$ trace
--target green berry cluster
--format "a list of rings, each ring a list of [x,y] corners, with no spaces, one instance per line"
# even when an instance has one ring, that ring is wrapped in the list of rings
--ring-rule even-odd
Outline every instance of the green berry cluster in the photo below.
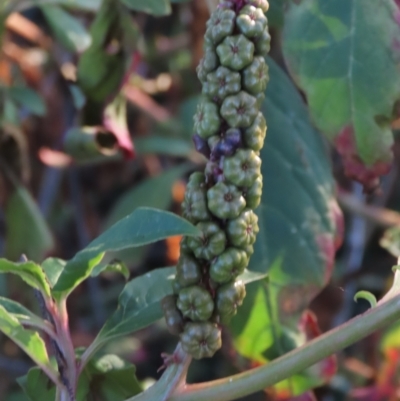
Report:
[[[221,346],[221,323],[226,323],[235,315],[245,296],[245,286],[237,277],[244,271],[253,252],[253,245],[259,230],[254,210],[260,203],[262,191],[261,161],[259,152],[263,145],[266,133],[266,121],[260,110],[268,80],[268,68],[264,58],[269,49],[270,39],[265,13],[268,8],[268,0],[221,0],[218,8],[207,23],[204,46],[204,56],[197,70],[202,86],[202,97],[194,117],[194,142],[197,150],[206,156],[208,160],[204,173],[196,172],[190,176],[182,206],[183,216],[197,226],[203,234],[199,237],[184,237],[181,243],[181,253],[173,286],[175,294],[165,298],[162,304],[167,324],[172,333],[179,334],[183,349],[197,359],[212,356]]]

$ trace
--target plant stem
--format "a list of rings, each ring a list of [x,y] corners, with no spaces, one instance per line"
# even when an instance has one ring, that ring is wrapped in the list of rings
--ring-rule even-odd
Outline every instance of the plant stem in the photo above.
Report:
[[[317,338],[266,365],[230,377],[201,384],[188,385],[179,393],[174,394],[168,401],[230,401],[269,387],[306,369],[319,361],[356,342],[400,318],[400,293],[395,294],[384,302],[380,301],[376,307]]]

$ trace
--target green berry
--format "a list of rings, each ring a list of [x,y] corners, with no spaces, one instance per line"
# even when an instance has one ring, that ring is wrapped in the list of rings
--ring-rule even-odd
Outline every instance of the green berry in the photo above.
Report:
[[[176,300],[175,296],[166,296],[161,302],[161,306],[163,310],[164,315],[168,330],[172,334],[178,335],[182,332],[184,324],[182,315],[179,311],[176,306]]]
[[[214,308],[214,303],[212,298],[209,292],[205,289],[198,286],[192,286],[182,289],[179,293],[177,303],[178,308],[184,316],[194,321],[207,321],[211,316],[213,312]]]
[[[269,7],[269,5],[268,0],[246,0],[247,5],[251,5],[257,8],[259,8],[265,13],[268,11]]]
[[[219,57],[220,63],[224,66],[233,70],[237,71],[241,70],[247,66],[251,63],[253,59],[254,49],[254,44],[248,39],[244,35],[240,35],[230,36],[226,37],[222,43],[216,47],[216,51]]]
[[[268,67],[263,57],[258,55],[249,66],[244,69],[243,74],[243,82],[244,88],[251,94],[256,95],[261,92],[263,93],[266,89],[269,78],[268,71]]]
[[[236,19],[236,24],[240,31],[247,37],[251,38],[255,37],[260,36],[267,25],[268,24],[267,19],[262,10],[251,5],[247,5],[241,9]]]
[[[253,254],[254,253],[254,249],[253,245],[248,245],[244,247],[241,248],[245,251],[248,258],[249,260],[250,258]]]
[[[216,299],[216,309],[219,314],[221,318],[222,322],[227,323],[237,312],[237,308],[242,305],[244,299],[246,294],[245,286],[242,281],[237,281],[232,283],[226,284],[222,286],[217,290]]]
[[[191,255],[191,250],[187,243],[188,237],[182,237],[181,241],[180,242],[180,248],[181,254]]]
[[[203,60],[203,66],[205,70],[205,71],[210,72],[214,70],[218,67],[218,57],[216,53],[215,52],[213,47],[207,46],[204,51]]]
[[[194,129],[197,134],[204,138],[208,138],[209,137],[216,134],[220,128],[220,120],[219,113],[217,105],[209,101],[203,100],[198,104],[197,111],[194,117]]]
[[[256,106],[259,111],[262,107],[263,103],[265,99],[265,93],[257,93],[259,94],[255,95],[256,99]]]
[[[212,99],[217,98],[222,101],[226,96],[240,92],[241,86],[241,77],[238,72],[234,72],[225,67],[220,66],[216,71],[208,74],[207,77],[207,81],[205,85],[203,85],[203,92],[207,95]]]
[[[235,279],[238,275],[242,274],[248,264],[248,257],[245,251],[241,249],[231,247],[225,250],[225,251],[212,261],[210,268],[210,275],[211,279],[217,283],[226,283]]]
[[[243,194],[245,198],[246,203],[246,207],[253,210],[258,207],[261,201],[262,192],[263,184],[262,176],[260,175],[254,182],[252,186],[245,189],[244,193]]]
[[[261,112],[259,112],[256,117],[251,126],[244,130],[242,135],[245,146],[255,151],[259,151],[263,147],[266,134],[267,127],[265,118]]]
[[[205,188],[205,176],[203,173],[199,172],[193,172],[189,177],[187,187],[191,189],[193,188],[196,189]]]
[[[236,128],[245,128],[250,126],[253,122],[258,113],[258,109],[256,105],[257,99],[246,92],[242,91],[237,94],[226,97],[222,104],[220,111],[222,117],[226,120],[230,127]]]
[[[182,213],[185,218],[193,223],[196,223],[200,221],[206,221],[210,219],[210,216],[207,205],[207,200],[206,189],[199,188],[187,187],[185,194],[184,200],[182,204]]]
[[[208,322],[204,322],[202,323],[187,323],[184,328],[184,330],[180,337],[183,350],[196,359],[201,359],[207,357],[212,357],[218,349],[220,349],[222,344],[221,339],[221,331],[216,324]]]
[[[189,237],[188,244],[197,258],[208,260],[212,260],[216,256],[223,252],[225,248],[226,242],[226,237],[225,233],[216,223],[210,222],[201,222],[196,225],[197,229],[198,227],[202,233],[201,237]]]
[[[207,195],[208,203],[208,207],[212,214],[217,217],[221,219],[227,219],[237,217],[245,207],[246,203],[241,191],[239,191],[235,185],[232,185],[220,182],[208,190]]]
[[[201,270],[200,266],[197,260],[190,256],[185,254],[181,254],[177,264],[177,273],[175,279],[181,287],[186,287],[200,282],[202,277]]]
[[[257,55],[264,56],[269,52],[270,48],[270,44],[271,38],[267,26],[263,31],[261,35],[254,40],[255,50],[255,54]]]
[[[212,13],[211,18],[207,22],[207,26],[206,37],[210,38],[214,44],[218,44],[222,40],[233,32],[235,25],[235,19],[236,15],[234,11],[230,10],[222,9],[218,9]]]
[[[245,248],[249,245],[253,245],[256,239],[256,236],[259,231],[258,222],[258,218],[256,214],[251,210],[245,209],[240,216],[234,219],[228,221],[226,230],[229,241],[233,246],[241,248]]]
[[[197,76],[200,82],[204,85],[207,81],[207,75],[208,73],[203,65],[204,59],[201,59],[196,69]]]
[[[251,187],[254,183],[256,179],[260,176],[261,160],[255,153],[254,151],[247,149],[239,149],[233,156],[225,158],[223,162],[223,169],[225,178],[233,184],[239,187]]]
[[[176,279],[176,277],[172,282],[172,284],[173,294],[178,295],[180,291],[180,290],[184,288],[185,287],[180,284],[179,283]]]

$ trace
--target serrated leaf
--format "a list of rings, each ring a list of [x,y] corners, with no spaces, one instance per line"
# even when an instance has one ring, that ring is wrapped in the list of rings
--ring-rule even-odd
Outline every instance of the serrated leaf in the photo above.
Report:
[[[172,199],[172,184],[192,167],[188,164],[184,164],[177,167],[170,168],[159,175],[145,180],[141,182],[131,190],[127,192],[120,198],[119,198],[107,219],[105,226],[108,227],[110,226],[122,218],[133,212],[137,208],[143,206],[152,207],[166,210],[171,203]]]
[[[119,297],[118,308],[106,322],[90,347],[90,355],[92,355],[107,342],[113,339],[129,334],[146,327],[162,318],[163,315],[160,303],[164,297],[173,293],[172,285],[171,285],[176,273],[175,267],[167,267],[153,270],[132,280],[126,284]],[[265,278],[266,274],[246,271],[237,278],[245,284]]]
[[[43,256],[52,248],[54,244],[52,235],[48,226],[36,203],[27,190],[23,186],[18,186],[8,200],[5,212],[7,230],[5,256],[10,259],[19,259],[21,254],[25,254],[29,259],[38,260],[42,260]]]
[[[387,172],[391,159],[391,148],[393,141],[390,125],[394,104],[400,97],[400,77],[398,66],[400,51],[397,40],[400,34],[400,26],[394,17],[397,10],[392,0],[382,0],[377,3],[363,0],[303,0],[297,5],[292,4],[287,14],[283,38],[283,46],[286,62],[293,76],[307,96],[312,116],[318,128],[322,130],[330,140],[334,141],[344,157],[344,162],[347,173],[367,185],[375,178]]]
[[[64,260],[57,258],[51,257],[43,261],[41,266],[46,275],[46,276],[51,288],[53,288],[57,282],[59,277],[67,262]]]
[[[132,10],[154,15],[159,16],[169,15],[171,12],[171,8],[170,4],[168,0],[145,0],[147,1],[139,0],[121,0],[122,3]]]
[[[92,270],[100,261],[104,253],[108,251],[116,251],[145,245],[171,236],[180,235],[185,235],[194,236],[199,235],[199,230],[189,222],[174,214],[156,209],[143,207],[135,210],[132,214],[122,219],[111,227],[88,245],[85,249],[77,253],[73,259],[67,263],[57,283],[54,288],[54,291],[66,292],[69,293],[86,278],[90,275]]]
[[[331,274],[335,249],[336,219],[340,219],[334,193],[334,184],[326,150],[322,141],[310,122],[307,110],[294,86],[281,70],[272,60],[267,59],[271,77],[262,109],[268,123],[268,131],[265,145],[261,152],[263,181],[263,194],[261,204],[256,211],[260,229],[255,246],[255,251],[250,261],[249,270],[268,273],[268,280],[262,280],[251,284],[246,288],[247,295],[231,325],[234,337],[234,344],[239,353],[259,363],[265,363],[304,343],[306,337],[299,328],[299,320],[313,298],[325,285]],[[305,373],[278,385],[299,394],[322,382],[323,378]]]
[[[24,280],[27,284],[36,289],[40,291],[45,295],[49,297],[50,295],[50,288],[45,274],[40,266],[31,261],[18,263],[16,262],[12,262],[6,259],[2,258],[0,260],[0,273],[9,273],[17,275]]]
[[[55,36],[67,50],[74,52],[83,52],[91,45],[91,36],[79,20],[61,8],[55,5],[46,5],[40,7]]]
[[[37,332],[30,330],[24,329],[16,317],[12,316],[4,307],[0,305],[0,331],[2,332],[20,347],[37,365],[48,370],[53,370],[50,364],[44,341],[40,337]]]
[[[17,103],[21,106],[26,108],[30,113],[40,116],[44,116],[46,113],[46,106],[43,99],[37,92],[30,88],[25,86],[11,86],[7,92],[11,99]]]

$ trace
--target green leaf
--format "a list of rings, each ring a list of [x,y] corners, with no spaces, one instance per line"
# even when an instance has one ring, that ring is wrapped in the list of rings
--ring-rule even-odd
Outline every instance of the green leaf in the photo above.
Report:
[[[284,24],[284,13],[286,6],[287,8],[288,0],[269,0],[269,8],[267,12],[268,22],[269,27],[278,28],[282,28]]]
[[[43,256],[52,248],[54,244],[52,235],[46,222],[35,202],[28,191],[23,187],[19,185],[9,199],[5,210],[7,230],[5,256],[10,259],[18,260],[23,253],[30,259],[37,260],[42,260]]]
[[[36,289],[42,292],[46,296],[50,297],[50,288],[45,274],[40,266],[31,261],[18,263],[16,262],[12,262],[6,259],[2,258],[0,260],[0,273],[11,273],[17,275],[24,280],[27,284]]]
[[[171,12],[171,8],[170,4],[168,0],[145,0],[147,1],[139,0],[121,0],[122,3],[132,10],[154,15],[159,16],[169,15]]]
[[[183,139],[177,138],[173,138],[155,135],[151,135],[151,136],[143,138],[139,138],[135,139],[135,148],[138,154],[159,154],[171,156],[182,157],[187,157],[194,149],[192,143]]]
[[[150,208],[137,208],[131,215],[124,218],[115,224],[93,241],[84,249],[77,254],[72,260],[67,263],[57,283],[54,288],[55,291],[70,292],[86,278],[90,275],[92,270],[100,261],[104,253],[108,251],[116,251],[148,244],[171,236],[180,235],[185,235],[194,236],[199,235],[199,230],[186,220],[172,213]]]
[[[297,5],[293,4],[287,14],[283,38],[284,52],[287,64],[293,76],[307,96],[312,116],[317,127],[325,133],[328,138],[345,149],[339,151],[345,155],[351,153],[352,157],[344,161],[353,162],[353,168],[349,165],[347,171],[355,177],[362,174],[367,165],[375,175],[385,174],[391,159],[391,149],[393,142],[390,126],[394,104],[400,97],[400,77],[398,66],[399,49],[397,43],[400,32],[400,24],[396,23],[395,14],[398,10],[393,0],[383,0],[378,3],[361,0],[303,0]],[[354,166],[359,157],[361,166]]]
[[[394,257],[399,258],[400,256],[400,227],[396,226],[388,229],[384,232],[384,236],[382,237],[380,241],[380,245],[393,255]]]
[[[104,401],[122,401],[143,391],[136,377],[136,370],[135,366],[123,360],[115,355],[105,355],[97,359],[91,361],[84,371],[91,376],[91,387],[93,390],[93,395]]]
[[[56,398],[56,389],[53,383],[48,378],[43,371],[35,367],[36,368],[31,368],[25,376],[18,378],[17,382],[22,388],[30,401],[54,401]],[[79,378],[76,394],[76,401],[88,401],[91,394],[89,378],[86,374],[81,374]]]
[[[25,86],[11,86],[7,92],[11,99],[20,105],[24,107],[33,114],[40,116],[44,116],[46,113],[46,106],[43,99],[37,92],[32,89]]]
[[[96,266],[93,270],[91,274],[92,277],[98,276],[99,274],[104,273],[119,273],[123,275],[125,279],[125,280],[129,280],[130,272],[127,266],[122,262],[118,260],[113,260],[115,261],[111,261],[108,263],[101,263]]]
[[[59,5],[71,8],[73,10],[96,11],[100,8],[101,0],[5,0],[10,4],[6,7],[7,12],[18,11],[22,11],[34,7],[45,5]]]
[[[262,110],[266,117],[268,128],[266,143],[261,152],[263,181],[263,194],[261,204],[256,211],[259,218],[260,231],[255,246],[255,251],[250,261],[249,270],[268,274],[268,280],[263,280],[250,284],[246,289],[247,295],[231,325],[234,337],[234,344],[239,353],[255,361],[265,363],[304,343],[306,337],[299,330],[299,320],[313,298],[326,284],[332,272],[336,230],[336,218],[340,219],[340,214],[334,195],[334,184],[326,150],[322,141],[309,120],[307,109],[293,84],[277,65],[269,58],[268,62],[271,77]],[[280,385],[298,394],[322,382],[323,377],[314,377],[306,372]]]
[[[0,331],[2,332],[20,347],[37,365],[44,369],[53,371],[47,353],[45,344],[36,331],[24,329],[16,317],[9,313],[4,307],[0,305]]]
[[[73,52],[83,52],[91,45],[91,37],[90,35],[80,21],[61,8],[55,5],[47,5],[45,6],[41,6],[41,9],[55,36],[66,49]]]
[[[88,350],[88,354],[92,355],[107,342],[114,339],[134,332],[144,328],[162,318],[163,314],[160,303],[164,297],[173,293],[172,284],[176,271],[175,267],[167,267],[153,270],[132,280],[126,284],[119,297],[118,308],[106,322],[93,342]],[[245,284],[265,278],[266,274],[246,271],[237,278]]]
[[[59,277],[61,274],[67,262],[64,260],[58,258],[50,257],[52,258],[48,258],[41,264],[42,268],[46,275],[46,276],[51,288],[53,288],[57,282]]]
[[[184,164],[165,171],[158,176],[147,179],[140,183],[131,190],[125,193],[117,202],[107,219],[106,226],[107,228],[122,218],[133,212],[137,208],[143,206],[152,207],[165,210],[169,207],[172,201],[172,184],[190,169],[192,165]]]
[[[136,278],[126,284],[119,297],[118,308],[105,324],[90,347],[91,349],[90,353],[95,352],[108,341],[128,334],[144,328],[153,323],[162,317],[162,312],[160,302],[166,295],[170,295],[172,291],[171,283],[175,275],[175,267],[157,269]]]

